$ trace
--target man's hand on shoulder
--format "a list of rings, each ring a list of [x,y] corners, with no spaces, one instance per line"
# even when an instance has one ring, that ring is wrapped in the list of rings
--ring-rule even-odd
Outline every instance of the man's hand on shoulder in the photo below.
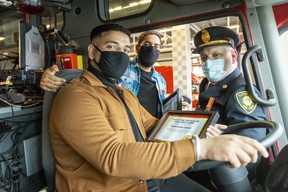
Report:
[[[65,79],[61,78],[55,76],[55,73],[59,71],[57,65],[53,65],[44,71],[41,78],[40,86],[44,91],[55,92],[67,81]]]

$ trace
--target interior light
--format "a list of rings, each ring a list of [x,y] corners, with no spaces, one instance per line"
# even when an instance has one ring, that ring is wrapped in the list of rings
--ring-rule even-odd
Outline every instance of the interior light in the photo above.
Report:
[[[130,3],[129,6],[131,7],[139,5],[139,3],[137,2],[133,2],[135,3]]]
[[[114,12],[114,9],[109,9],[110,14],[111,13]]]
[[[139,4],[142,4],[151,3],[151,0],[143,0],[139,1]]]
[[[122,10],[122,7],[120,6],[114,8],[115,11]]]
[[[0,41],[5,40],[5,38],[4,37],[0,37]]]

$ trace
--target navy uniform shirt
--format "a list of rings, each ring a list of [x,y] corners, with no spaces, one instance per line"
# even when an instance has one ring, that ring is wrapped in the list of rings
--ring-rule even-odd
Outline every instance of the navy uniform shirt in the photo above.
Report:
[[[200,92],[197,110],[205,109],[210,97],[215,98],[211,111],[218,111],[220,117],[217,123],[228,125],[244,122],[259,120],[266,120],[267,116],[264,107],[260,106],[256,103],[252,101],[251,97],[249,96],[246,88],[246,84],[244,78],[242,74],[237,67],[233,72],[226,77],[226,78],[205,90],[205,88],[209,82],[206,77],[201,83],[200,86]],[[246,136],[258,140],[264,137],[266,133],[266,128],[253,128],[249,129],[244,129],[234,134]],[[255,91],[260,95],[258,90]]]

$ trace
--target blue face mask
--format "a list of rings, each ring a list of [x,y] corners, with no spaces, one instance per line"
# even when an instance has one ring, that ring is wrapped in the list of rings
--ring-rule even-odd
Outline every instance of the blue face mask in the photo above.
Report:
[[[225,63],[224,59],[217,59],[215,60],[208,60],[202,65],[202,69],[205,75],[209,81],[213,82],[217,82],[223,78],[226,74],[226,73],[225,69],[224,71]]]

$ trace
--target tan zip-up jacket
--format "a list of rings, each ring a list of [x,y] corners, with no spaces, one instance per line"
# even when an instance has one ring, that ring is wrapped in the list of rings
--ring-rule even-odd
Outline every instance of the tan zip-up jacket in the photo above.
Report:
[[[51,113],[50,124],[50,130],[52,146],[56,159],[56,187],[58,192],[114,192],[119,191],[132,192],[147,192],[145,180],[155,178],[168,178],[178,175],[195,162],[195,152],[192,140],[185,140],[174,142],[136,142],[129,121],[125,108],[123,104],[114,91],[106,86],[89,71],[85,70],[81,77],[72,81],[61,89],[55,98]],[[148,136],[145,134],[151,130],[159,121],[149,114],[140,104],[137,98],[131,91],[117,86],[121,93],[128,107],[134,116],[136,122],[144,139]]]

